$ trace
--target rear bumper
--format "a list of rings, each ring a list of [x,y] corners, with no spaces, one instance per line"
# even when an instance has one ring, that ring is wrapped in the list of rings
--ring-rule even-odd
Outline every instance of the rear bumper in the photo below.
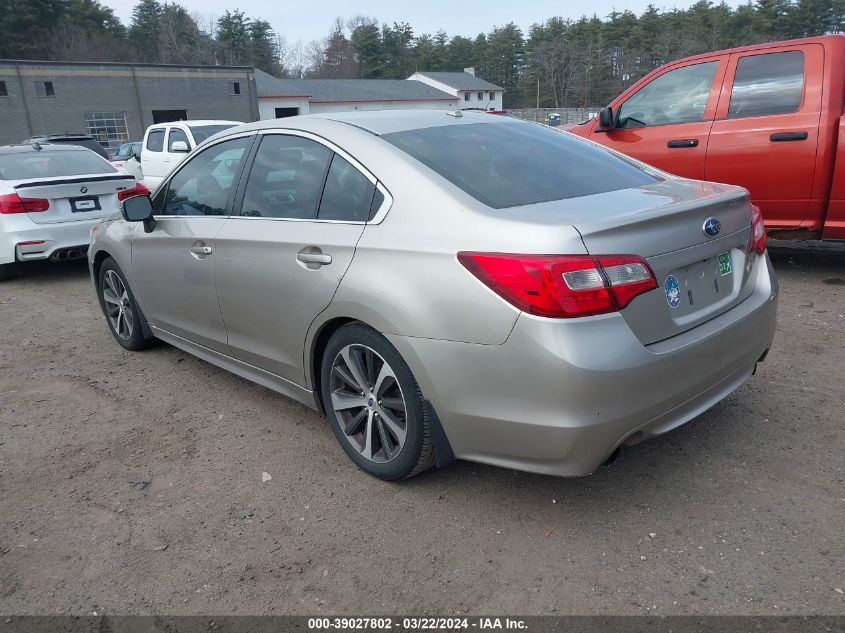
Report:
[[[0,222],[0,264],[9,263],[16,261],[28,261],[49,259],[69,250],[79,250],[82,256],[90,243],[90,232],[92,227],[101,221],[101,218],[50,224],[36,224],[23,214],[16,216],[4,216]],[[34,244],[21,244],[27,242],[37,242]]]
[[[596,470],[620,444],[662,434],[687,422],[725,398],[751,375],[757,362],[770,347],[775,331],[777,284],[767,255],[756,262],[756,286],[751,296],[730,311],[678,336],[646,347],[640,343],[619,313],[568,321],[520,316],[509,339],[502,345],[478,345],[393,336],[389,337],[408,362],[426,396],[433,404],[456,457],[552,475],[585,475]]]

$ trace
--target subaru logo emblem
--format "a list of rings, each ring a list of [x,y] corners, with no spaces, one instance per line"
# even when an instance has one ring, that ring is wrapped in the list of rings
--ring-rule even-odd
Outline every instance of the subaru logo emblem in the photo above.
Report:
[[[715,217],[711,217],[704,221],[703,227],[703,231],[706,235],[710,237],[714,237],[720,233],[721,229],[721,224],[719,220]]]
[[[83,194],[85,194],[88,192],[88,188],[84,186],[80,188],[80,192]]]

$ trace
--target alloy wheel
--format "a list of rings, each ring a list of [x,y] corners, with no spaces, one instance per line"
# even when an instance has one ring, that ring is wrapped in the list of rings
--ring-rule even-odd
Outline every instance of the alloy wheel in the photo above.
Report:
[[[396,458],[404,446],[407,434],[406,407],[405,399],[394,372],[387,362],[371,348],[360,344],[353,344],[343,347],[334,359],[331,371],[331,404],[346,439],[365,459],[379,463],[386,463]]]
[[[120,339],[128,341],[132,336],[134,328],[134,318],[127,288],[117,273],[113,270],[107,270],[103,276],[102,291],[105,304],[107,317],[114,331]]]

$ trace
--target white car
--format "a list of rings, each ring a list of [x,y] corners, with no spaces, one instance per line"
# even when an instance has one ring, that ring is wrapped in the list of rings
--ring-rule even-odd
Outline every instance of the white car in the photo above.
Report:
[[[0,281],[10,277],[19,262],[48,259],[54,261],[84,258],[89,244],[91,228],[104,217],[117,211],[119,201],[134,195],[148,193],[147,189],[128,174],[118,172],[109,162],[89,149],[78,146],[35,143],[0,147]]]
[[[168,174],[183,161],[190,151],[207,139],[220,131],[242,124],[241,122],[220,120],[194,120],[190,121],[178,121],[153,125],[147,128],[143,142],[143,150],[141,154],[141,169],[144,179],[144,184],[151,190],[155,190]]]

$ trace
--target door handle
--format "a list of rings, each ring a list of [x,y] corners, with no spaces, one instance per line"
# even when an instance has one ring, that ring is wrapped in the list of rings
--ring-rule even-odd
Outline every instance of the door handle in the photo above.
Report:
[[[202,258],[213,253],[211,246],[199,245],[195,245],[190,248],[191,254],[198,258]]]
[[[770,135],[770,141],[775,142],[803,141],[808,139],[808,131],[797,131],[795,132],[788,132],[774,133]]]
[[[667,148],[692,148],[697,147],[699,143],[699,139],[677,139],[673,140],[669,140],[667,143]]]
[[[296,256],[297,261],[307,264],[326,265],[331,264],[332,260],[331,255],[318,252],[299,252]]]

